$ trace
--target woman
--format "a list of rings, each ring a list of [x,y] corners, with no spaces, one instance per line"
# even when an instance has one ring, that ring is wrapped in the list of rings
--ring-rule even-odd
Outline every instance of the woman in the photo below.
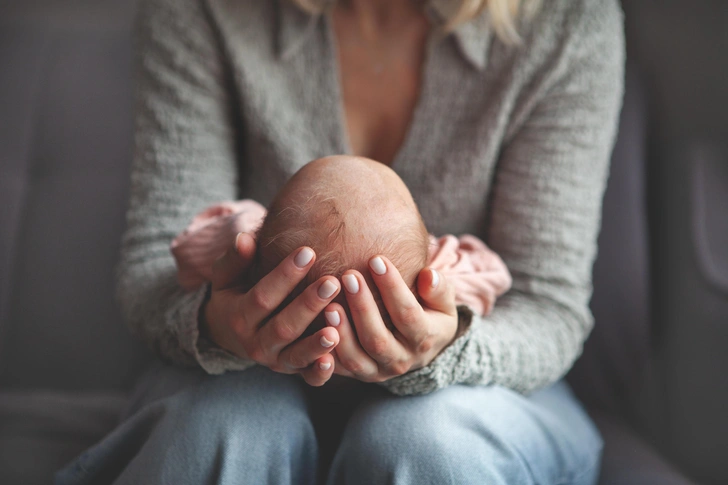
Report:
[[[295,373],[312,386],[321,386],[335,373],[363,382],[366,395],[347,422],[331,464],[318,477],[332,483],[509,483],[590,484],[596,481],[601,444],[598,434],[561,378],[568,371],[592,325],[588,304],[601,200],[622,92],[623,48],[621,13],[615,0],[565,0],[541,4],[525,0],[403,0],[293,1],[149,0],[139,16],[140,77],[131,199],[119,278],[120,297],[132,327],[169,362],[198,369],[157,368],[141,384],[130,416],[119,428],[58,475],[59,483],[316,483],[319,450],[311,413],[334,414],[339,409],[316,409]],[[412,296],[391,264],[375,279],[396,329],[386,328],[359,272],[349,272],[359,284],[342,286],[337,278],[324,276],[274,317],[270,314],[305,275],[316,257],[309,248],[300,248],[246,294],[234,286],[255,252],[254,240],[242,234],[216,265],[213,284],[189,294],[178,287],[168,244],[197,211],[216,201],[247,197],[266,204],[285,180],[307,161],[335,153],[361,154],[391,165],[407,183],[431,232],[478,234],[503,258],[513,275],[513,288],[484,319],[461,307],[452,312],[453,297],[444,278],[423,268],[421,303]],[[336,312],[338,323],[298,343],[297,336],[321,311]],[[353,321],[332,300],[344,290]],[[320,336],[335,344],[323,349]]]

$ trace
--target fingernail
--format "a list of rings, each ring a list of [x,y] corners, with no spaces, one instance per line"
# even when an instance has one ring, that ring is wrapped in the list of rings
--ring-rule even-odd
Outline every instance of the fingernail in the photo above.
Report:
[[[329,362],[320,362],[319,365],[320,369],[325,371],[329,369],[331,367],[331,363]]]
[[[386,266],[384,261],[378,256],[370,260],[370,266],[373,271],[378,275],[384,275],[387,270]]]
[[[439,276],[438,272],[433,269],[430,269],[432,277],[431,286],[432,288],[436,288],[438,286],[439,282]]]
[[[359,284],[357,278],[351,274],[347,274],[342,277],[342,280],[346,289],[349,293],[354,294],[358,293],[359,289]]]
[[[322,336],[320,340],[321,345],[324,347],[328,348],[334,345],[334,342],[329,340],[324,336]]]
[[[318,296],[322,299],[328,299],[337,291],[338,287],[333,283],[329,280],[325,280],[320,286],[318,290]]]
[[[241,237],[243,233],[241,232],[239,232],[236,236],[234,244],[235,252],[239,252],[238,248],[239,246],[239,240]]]
[[[335,327],[339,325],[340,323],[340,317],[338,313],[339,312],[334,311],[332,312],[324,312],[326,320],[330,325]]]
[[[313,251],[309,248],[304,248],[294,257],[294,263],[298,268],[303,268],[309,264],[312,259],[314,255]]]

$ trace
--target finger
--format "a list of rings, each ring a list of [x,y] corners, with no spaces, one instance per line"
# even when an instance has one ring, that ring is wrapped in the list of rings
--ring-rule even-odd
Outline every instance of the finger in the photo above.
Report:
[[[282,351],[279,356],[279,364],[291,369],[303,369],[308,367],[318,359],[332,351],[339,342],[339,336],[337,330],[331,327],[325,327],[312,335],[302,340],[291,345]]]
[[[246,320],[256,326],[273,312],[305,277],[315,260],[315,253],[311,248],[302,247],[292,253],[282,261],[279,265],[266,275],[254,286],[245,295],[243,304],[246,309]]]
[[[238,283],[241,276],[248,268],[253,261],[256,249],[256,244],[254,239],[249,233],[238,233],[231,247],[219,258],[213,263],[212,274],[212,285],[215,290],[234,286]]]
[[[329,380],[335,371],[335,362],[333,357],[330,353],[320,357],[309,367],[301,371],[301,375],[308,384],[315,387],[321,386]]]
[[[455,315],[457,311],[454,294],[454,290],[445,278],[440,277],[439,273],[435,270],[431,268],[425,268],[418,274],[417,285],[419,295],[426,307],[450,315]]]
[[[393,324],[406,340],[412,342],[417,342],[429,333],[424,324],[424,310],[414,294],[404,281],[399,272],[385,256],[376,256],[369,261],[371,275],[380,292],[384,305],[388,312]]]
[[[346,369],[344,367],[339,360],[335,349],[331,354],[334,360],[334,373],[343,377],[356,378],[353,374]]]
[[[395,337],[385,324],[380,311],[368,286],[362,275],[355,271],[349,271],[342,276],[342,281],[346,290],[346,296],[352,320],[357,333],[359,342],[365,351],[384,368],[388,368],[393,361],[403,358],[406,353],[400,342]]]
[[[338,280],[332,276],[324,276],[309,286],[258,331],[258,339],[261,349],[268,355],[272,357],[277,356],[279,352],[299,337],[314,320],[324,309],[329,302],[339,293],[340,289]]]
[[[336,354],[342,369],[337,369],[337,373],[341,370],[346,370],[351,375],[359,380],[370,381],[374,379],[379,373],[379,368],[377,362],[368,355],[361,346],[343,308],[337,303],[333,303],[326,308],[324,313],[327,325],[335,326],[339,336],[339,343],[336,348]]]

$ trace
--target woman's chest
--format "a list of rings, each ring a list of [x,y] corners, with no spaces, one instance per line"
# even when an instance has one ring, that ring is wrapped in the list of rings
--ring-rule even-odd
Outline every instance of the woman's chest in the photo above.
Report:
[[[336,47],[336,69],[341,87],[340,91],[345,134],[349,150],[352,154],[368,157],[388,165],[392,165],[406,138],[414,119],[415,110],[420,96],[426,47],[431,26],[425,15],[417,9],[410,13],[411,17],[399,20],[401,24],[398,29],[384,28],[373,34],[362,29],[359,19],[347,14],[345,9],[335,9],[330,18],[333,37]]]
[[[485,84],[483,75],[472,70],[459,55],[454,42],[441,42],[429,48],[419,73],[392,71],[393,77],[384,77],[379,81],[358,76],[359,66],[344,66],[349,60],[339,58],[331,31],[315,31],[295,55],[283,60],[262,55],[258,47],[242,50],[240,42],[233,60],[237,115],[239,119],[240,196],[253,198],[266,205],[289,177],[308,161],[324,156],[343,153],[364,155],[387,162],[387,157],[413,194],[428,227],[433,233],[482,233],[495,162],[503,140],[507,107],[502,97],[496,96],[498,84]],[[376,86],[359,89],[363,82]]]

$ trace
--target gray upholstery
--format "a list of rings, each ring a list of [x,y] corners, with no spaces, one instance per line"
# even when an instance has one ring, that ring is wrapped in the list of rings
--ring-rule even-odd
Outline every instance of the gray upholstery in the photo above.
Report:
[[[123,223],[131,142],[130,26],[135,0],[30,0],[11,2],[0,0],[0,305],[0,483],[48,483],[52,471],[105,434],[116,423],[131,386],[150,356],[126,333],[113,298],[113,275]],[[728,164],[726,90],[717,81],[728,66],[704,61],[723,52],[708,41],[711,36],[726,40],[728,11],[720,2],[704,2],[636,0],[626,2],[630,52],[626,100],[606,198],[592,306],[596,319],[595,330],[569,379],[580,397],[589,405],[606,441],[600,485],[631,484],[689,485],[679,468],[708,483],[728,483],[724,457],[728,456],[727,385],[728,282]],[[703,56],[676,49],[689,36]],[[689,88],[700,68],[705,73],[700,92]],[[695,16],[688,20],[675,8],[689,3]],[[693,70],[679,70],[670,65],[676,55]],[[707,33],[702,33],[695,17],[704,19]],[[687,35],[679,36],[681,22],[687,22]]]
[[[127,394],[118,392],[68,392],[34,390],[0,392],[0,484],[48,484],[53,473],[91,445],[100,440],[116,424],[127,402]]]
[[[0,104],[2,111],[0,190],[2,194],[0,252],[0,383],[3,387],[36,387],[62,389],[119,388],[131,385],[143,359],[143,352],[123,327],[113,297],[113,269],[118,253],[127,193],[131,130],[130,35],[130,8],[122,25],[90,23],[84,26],[51,16],[6,17],[0,33]]]
[[[667,462],[642,438],[629,427],[612,415],[596,412],[591,415],[599,428],[605,442],[599,485],[695,485],[693,481],[687,478]]]
[[[603,205],[602,226],[598,242],[598,255],[594,267],[594,290],[591,307],[595,320],[595,327],[585,346],[584,354],[577,362],[569,377],[570,382],[583,402],[593,408],[605,410],[618,415],[628,415],[631,403],[641,384],[650,350],[650,322],[649,239],[647,223],[646,164],[646,107],[644,101],[643,86],[633,65],[627,68],[625,98],[620,120],[620,130],[612,158],[610,175]]]

